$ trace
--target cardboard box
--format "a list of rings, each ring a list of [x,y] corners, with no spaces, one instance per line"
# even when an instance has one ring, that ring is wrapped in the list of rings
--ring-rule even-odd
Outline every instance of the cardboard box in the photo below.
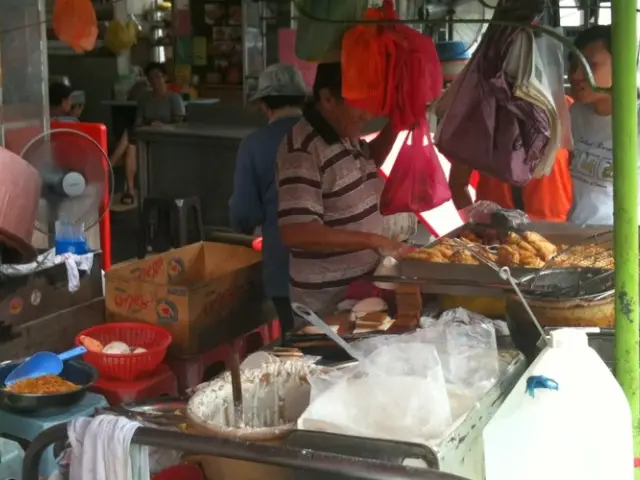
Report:
[[[173,343],[170,349],[170,354],[182,356],[202,353],[245,333],[250,332],[270,319],[264,317],[262,308],[265,299],[262,286],[261,254],[248,248],[225,244],[201,242],[189,246],[118,265],[106,274],[105,298],[108,321],[143,321],[168,328],[173,337]]]

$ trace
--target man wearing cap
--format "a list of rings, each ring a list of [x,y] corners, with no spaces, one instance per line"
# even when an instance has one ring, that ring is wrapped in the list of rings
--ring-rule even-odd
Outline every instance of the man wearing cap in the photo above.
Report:
[[[359,139],[364,126],[371,118],[370,114],[346,104],[341,94],[341,63],[318,64],[313,90],[313,103],[305,107],[302,118],[287,135],[278,151],[278,220],[282,242],[291,249],[290,272],[290,294],[292,302],[302,303],[320,315],[333,313],[337,304],[343,299],[350,285],[375,270],[381,255],[398,255],[404,251],[404,245],[382,235],[383,221],[378,205],[383,183],[377,170],[387,157],[398,135],[388,124],[375,139],[368,143]]]
[[[300,72],[293,66],[286,64],[276,64],[268,67],[260,76],[258,83],[258,90],[251,100],[258,103],[268,119],[269,124],[253,132],[243,139],[237,154],[233,193],[229,203],[230,222],[234,230],[251,235],[257,227],[262,227],[263,243],[263,273],[266,292],[272,300],[279,316],[283,332],[293,328],[293,319],[289,297],[289,251],[281,242],[278,230],[277,217],[277,185],[275,181],[276,156],[278,148],[285,136],[299,120],[301,115],[301,108],[305,101],[308,93]]]

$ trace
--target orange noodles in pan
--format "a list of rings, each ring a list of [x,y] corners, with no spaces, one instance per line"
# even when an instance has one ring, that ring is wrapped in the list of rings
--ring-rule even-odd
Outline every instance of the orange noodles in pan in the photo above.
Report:
[[[19,380],[9,386],[4,389],[10,393],[33,395],[49,395],[67,393],[78,390],[80,387],[55,375],[45,375],[39,377]]]

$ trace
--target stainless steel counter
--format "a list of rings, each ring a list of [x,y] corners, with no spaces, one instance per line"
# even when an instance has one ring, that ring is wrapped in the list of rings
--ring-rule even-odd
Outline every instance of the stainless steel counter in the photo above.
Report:
[[[236,154],[241,140],[259,125],[230,126],[195,124],[184,123],[157,127],[141,127],[137,132],[139,187],[140,206],[146,196],[178,197],[198,196],[201,202],[203,222],[206,227],[228,227],[228,201],[232,192]]]

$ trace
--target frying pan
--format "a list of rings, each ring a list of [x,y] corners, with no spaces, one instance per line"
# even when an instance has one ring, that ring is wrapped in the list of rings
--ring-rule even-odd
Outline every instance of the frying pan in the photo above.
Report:
[[[86,394],[88,388],[93,385],[98,378],[98,372],[92,365],[79,361],[67,361],[59,376],[81,387],[77,390],[65,393],[46,395],[33,395],[13,393],[0,388],[0,409],[8,410],[21,413],[32,413],[51,408],[69,407],[81,401]],[[23,360],[0,362],[0,385],[4,385],[4,380]]]

